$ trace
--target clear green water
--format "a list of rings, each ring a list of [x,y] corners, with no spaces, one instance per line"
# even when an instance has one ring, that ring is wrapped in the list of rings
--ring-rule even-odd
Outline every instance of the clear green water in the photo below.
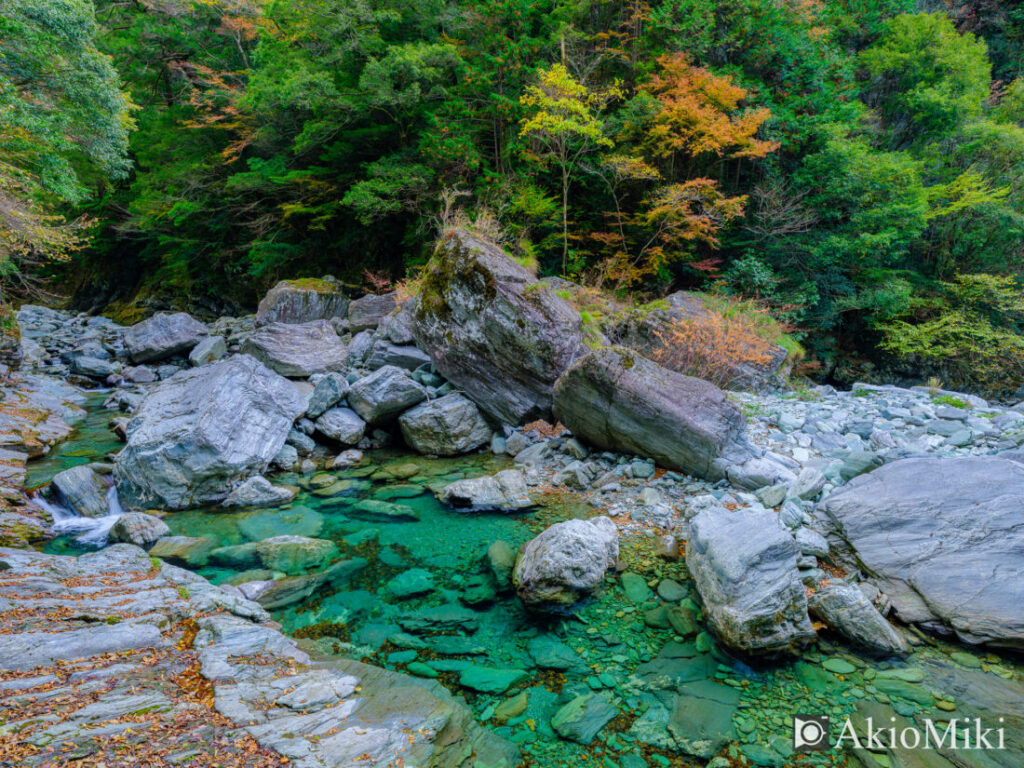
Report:
[[[490,543],[501,538],[516,547],[554,521],[600,513],[570,496],[552,496],[537,510],[525,515],[468,515],[448,510],[436,501],[431,490],[455,479],[494,472],[506,464],[490,455],[438,461],[384,452],[370,456],[366,467],[336,473],[331,497],[305,487],[291,504],[280,508],[233,511],[202,509],[166,515],[174,534],[211,537],[226,546],[291,533],[334,540],[344,557],[364,557],[370,564],[343,588],[323,590],[298,605],[274,612],[274,618],[315,651],[354,657],[397,670],[423,673],[422,663],[432,667],[443,684],[466,699],[481,720],[521,746],[528,766],[703,766],[707,760],[688,757],[665,745],[672,713],[661,709],[668,699],[655,680],[668,674],[684,682],[681,691],[708,693],[727,704],[699,701],[697,719],[678,719],[674,726],[699,730],[723,719],[731,740],[719,753],[738,765],[948,768],[954,765],[1011,768],[1024,767],[1024,667],[1012,656],[969,649],[929,637],[905,660],[881,660],[854,652],[826,636],[798,661],[752,667],[723,653],[714,643],[698,613],[697,636],[677,637],[672,629],[649,627],[644,614],[659,601],[632,602],[614,577],[572,617],[544,618],[528,615],[511,594],[472,607],[478,629],[454,633],[466,647],[450,648],[429,633],[420,636],[434,647],[410,650],[402,640],[400,621],[437,606],[464,604],[480,580],[482,557]],[[951,718],[981,717],[987,727],[1005,727],[1004,751],[958,751],[947,759],[936,752],[864,751],[842,750],[796,755],[791,750],[792,717],[801,713],[831,715],[834,735],[858,706],[875,717],[875,727],[889,726],[888,717],[931,718],[942,725]],[[573,696],[600,691],[614,703],[617,715],[588,746],[559,739],[550,726],[553,714]],[[110,451],[110,441],[99,431],[109,417],[92,415],[64,449],[39,462],[29,475],[38,481],[63,467]],[[666,577],[680,582],[696,600],[684,564],[663,561],[653,554],[653,539],[635,535],[621,540],[623,564],[653,585]],[[459,685],[460,669],[468,665],[527,670],[525,679],[502,694],[477,693]],[[414,522],[372,522],[352,517],[352,504],[363,498],[391,500],[413,507],[421,519]],[[570,671],[537,670],[528,648],[538,638],[566,645],[580,660]],[[414,568],[431,572],[436,590],[402,601],[385,587],[393,577]],[[526,709],[504,721],[502,703],[526,691]],[[217,583],[237,577],[238,570],[208,567],[198,571]],[[274,482],[309,485],[309,479],[281,475]],[[69,552],[74,544],[62,540],[48,545],[51,551]]]

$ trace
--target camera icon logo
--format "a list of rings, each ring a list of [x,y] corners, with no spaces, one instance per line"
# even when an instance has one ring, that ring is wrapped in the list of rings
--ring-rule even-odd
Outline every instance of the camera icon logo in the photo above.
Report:
[[[795,715],[793,722],[793,746],[795,751],[801,752],[827,751],[831,746],[829,735],[830,718],[826,715]]]

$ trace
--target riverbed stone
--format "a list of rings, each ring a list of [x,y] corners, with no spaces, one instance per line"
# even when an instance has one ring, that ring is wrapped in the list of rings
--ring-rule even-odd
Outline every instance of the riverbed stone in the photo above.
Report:
[[[165,536],[157,541],[149,550],[150,555],[164,560],[171,564],[189,568],[199,568],[205,566],[209,560],[211,552],[219,546],[215,539],[203,537],[177,536]]]
[[[473,664],[460,673],[459,682],[462,686],[478,692],[492,694],[500,694],[529,678],[529,672],[519,669],[503,669],[487,667]]]
[[[475,404],[460,393],[451,393],[443,397],[420,404],[399,416],[398,421],[405,442],[413,449],[422,454],[442,456],[453,456],[475,450],[489,441],[492,431]]]
[[[349,330],[354,334],[365,330],[376,329],[381,323],[395,308],[397,304],[397,297],[395,292],[378,295],[369,294],[350,302],[348,309]]]
[[[513,581],[518,596],[528,608],[539,611],[558,612],[566,611],[593,591],[603,580],[605,573],[614,566],[618,558],[618,529],[609,517],[600,516],[587,520],[570,520],[552,525],[522,547],[513,574]]]
[[[187,371],[159,384],[149,391],[128,427],[127,443],[116,459],[114,477],[123,501],[140,506],[160,505],[176,509],[225,499],[233,483],[264,471],[280,451],[293,420],[305,410],[305,403],[288,381],[247,355],[235,355],[227,360]]]
[[[335,407],[328,410],[318,417],[315,423],[318,432],[331,440],[344,445],[356,445],[363,437],[367,427],[366,423],[356,412],[349,408]]]
[[[535,506],[529,495],[522,471],[517,470],[504,470],[493,475],[456,481],[444,487],[438,494],[439,500],[457,509],[478,512],[496,511],[507,512],[523,510]]]
[[[307,323],[297,324],[271,323],[256,330],[243,344],[242,351],[263,362],[267,367],[284,376],[292,378],[304,378],[315,374],[344,369],[348,358],[347,349],[330,323],[324,320],[316,320]]]
[[[275,322],[291,324],[300,324],[321,319],[326,320],[347,314],[350,299],[342,292],[340,284],[332,279],[303,278],[278,282],[260,301],[255,320],[257,327]]]
[[[124,333],[124,345],[134,363],[141,363],[162,360],[175,355],[189,351],[208,335],[207,327],[184,312],[177,313],[158,313],[147,319],[130,327]]]
[[[350,407],[369,424],[378,424],[388,421],[427,398],[427,392],[425,388],[410,377],[407,371],[394,366],[384,366],[351,384],[348,396]]]
[[[861,590],[854,585],[843,582],[834,582],[817,590],[808,601],[811,614],[851,641],[872,651],[890,654],[905,654],[908,650],[907,644],[899,634],[878,611]]]
[[[164,521],[153,515],[142,513],[128,513],[119,517],[109,531],[109,541],[133,544],[137,546],[145,547],[170,534],[170,529]]]
[[[443,237],[425,271],[416,307],[414,329],[418,346],[429,354],[437,370],[495,420],[514,425],[551,416],[552,385],[570,363],[585,351],[580,315],[567,303],[495,244],[460,228]]]
[[[711,626],[724,645],[737,652],[755,655],[797,652],[814,638],[815,634],[808,617],[806,595],[797,570],[798,549],[792,536],[781,524],[776,514],[763,508],[732,511],[720,506],[709,506],[691,519],[686,562],[705,607]]]
[[[316,419],[342,401],[348,393],[349,385],[345,376],[340,373],[330,372],[315,376],[310,379],[314,386],[313,391],[310,396],[306,416],[311,419]]]
[[[191,351],[188,358],[191,365],[196,367],[208,364],[225,356],[228,351],[227,345],[223,336],[219,335],[214,335],[201,339]]]
[[[227,507],[252,506],[276,506],[292,500],[297,493],[297,489],[291,487],[275,486],[271,482],[261,475],[256,475],[244,481],[230,492],[221,505]]]
[[[338,547],[331,541],[292,535],[281,535],[257,542],[256,549],[264,568],[274,571],[280,571],[292,575],[320,569],[339,556]]]
[[[910,458],[892,462],[854,480],[828,495],[818,506],[818,513],[828,526],[834,555],[864,572],[891,601],[901,621],[951,628],[962,641],[1024,648],[1024,562],[1018,554],[1024,550],[1024,465],[995,455],[952,458]]]
[[[597,735],[618,713],[617,709],[613,706],[604,693],[591,693],[577,697],[559,709],[552,718],[551,726],[562,738],[585,745],[592,743]]]
[[[554,411],[558,419],[578,437],[601,449],[625,452],[652,458],[662,466],[715,480],[723,478],[727,466],[748,459],[749,451],[742,440],[745,424],[742,414],[714,384],[668,370],[630,350],[615,346],[592,351],[577,361],[563,374],[554,387]]]
[[[55,474],[51,483],[57,502],[84,517],[102,517],[108,513],[108,505],[106,497],[108,487],[101,477],[89,465],[78,465]]]

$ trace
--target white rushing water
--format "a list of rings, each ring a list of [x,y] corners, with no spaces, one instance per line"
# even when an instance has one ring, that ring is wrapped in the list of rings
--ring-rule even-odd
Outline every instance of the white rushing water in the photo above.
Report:
[[[113,525],[124,513],[115,487],[111,486],[108,490],[106,496],[108,512],[105,516],[93,518],[84,517],[65,507],[47,500],[37,493],[32,499],[35,503],[50,514],[54,522],[53,531],[60,535],[69,535],[80,534],[74,540],[81,545],[100,548],[107,544],[109,532]]]

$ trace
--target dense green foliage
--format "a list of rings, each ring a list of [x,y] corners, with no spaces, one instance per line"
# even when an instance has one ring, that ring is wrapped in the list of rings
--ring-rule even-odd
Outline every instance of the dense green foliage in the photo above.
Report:
[[[910,365],[956,379],[974,372],[1007,387],[1012,376],[995,375],[1017,343],[1019,302],[1024,240],[1024,84],[1024,13],[1016,4],[986,0],[950,3],[945,11],[925,13],[914,0],[140,0],[95,0],[100,48],[109,54],[140,110],[131,143],[132,177],[111,187],[98,182],[125,170],[117,149],[127,125],[124,101],[98,86],[84,105],[69,105],[75,88],[63,87],[61,119],[94,121],[94,146],[45,121],[25,128],[41,141],[65,141],[36,172],[67,200],[77,200],[89,180],[100,199],[84,210],[104,222],[90,249],[74,257],[71,284],[98,305],[114,299],[249,305],[276,278],[332,273],[351,282],[400,278],[423,262],[439,229],[456,219],[485,221],[515,253],[548,274],[560,274],[619,295],[654,296],[674,288],[709,288],[758,300],[799,329],[810,358],[841,379],[869,375],[875,365]],[[18,45],[48,61],[48,47],[77,32],[28,13],[48,42]],[[986,304],[971,297],[979,285],[999,293]],[[71,149],[90,156],[90,170],[82,176]],[[84,12],[85,0],[48,1]]]

